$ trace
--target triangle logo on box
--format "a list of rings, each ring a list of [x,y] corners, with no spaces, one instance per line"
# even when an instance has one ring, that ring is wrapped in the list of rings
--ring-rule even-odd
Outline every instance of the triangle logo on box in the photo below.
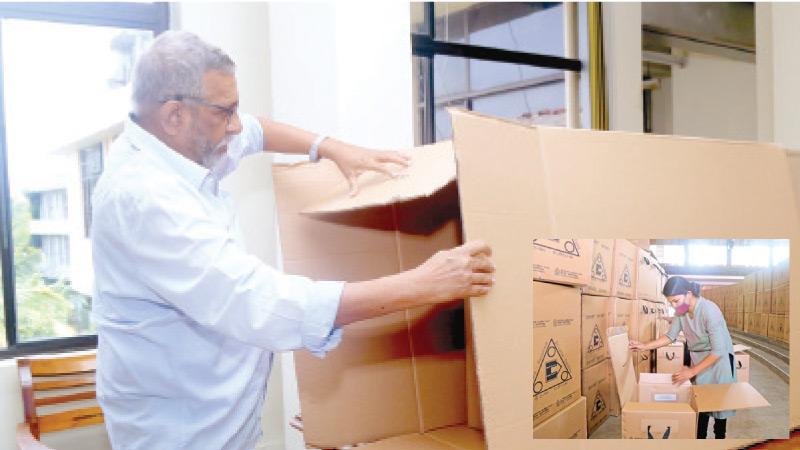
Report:
[[[606,281],[607,279],[606,271],[604,263],[602,258],[602,254],[598,253],[595,258],[593,262],[591,273],[592,278],[602,281]]]
[[[600,414],[606,409],[606,405],[604,400],[600,392],[601,391],[597,391],[593,404],[591,413],[590,418],[593,419]]]
[[[627,287],[631,287],[632,286],[632,282],[631,278],[630,269],[628,265],[627,264],[624,268],[619,280],[619,285]]]
[[[543,350],[538,369],[535,377],[533,381],[533,388],[534,394],[540,394],[572,379],[571,373],[560,351],[556,345],[553,339],[550,339]]]
[[[575,240],[547,239],[546,240],[540,239],[534,239],[533,244],[540,247],[547,248],[562,253],[569,254],[575,256],[580,256],[580,250]]]
[[[598,325],[596,323],[590,339],[588,348],[588,352],[592,352],[603,348],[603,342]]]

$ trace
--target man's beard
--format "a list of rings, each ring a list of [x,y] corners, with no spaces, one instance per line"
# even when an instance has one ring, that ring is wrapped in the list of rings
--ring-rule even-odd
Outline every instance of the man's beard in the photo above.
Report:
[[[231,136],[226,136],[216,144],[211,143],[208,138],[200,133],[195,133],[195,148],[200,149],[201,159],[201,165],[213,172],[215,167],[226,153],[224,152],[219,153],[219,150],[229,144],[231,140]]]

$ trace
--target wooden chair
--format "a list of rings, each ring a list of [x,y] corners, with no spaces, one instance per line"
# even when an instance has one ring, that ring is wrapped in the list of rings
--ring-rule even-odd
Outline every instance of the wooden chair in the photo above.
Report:
[[[103,423],[103,413],[99,406],[77,407],[73,402],[96,399],[95,387],[96,351],[75,353],[56,355],[47,355],[16,359],[21,387],[25,418],[25,422],[19,425],[17,431],[17,445],[20,450],[45,450],[50,448],[39,442],[41,433],[57,431]],[[44,414],[38,414],[38,407],[60,405],[63,411]],[[67,409],[70,404],[75,409]]]

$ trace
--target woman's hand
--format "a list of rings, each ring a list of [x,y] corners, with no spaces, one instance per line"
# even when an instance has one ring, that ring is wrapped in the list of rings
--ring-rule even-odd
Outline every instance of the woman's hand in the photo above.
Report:
[[[644,351],[648,350],[648,349],[645,344],[638,341],[632,340],[630,341],[629,342],[629,348],[630,350],[639,351]]]
[[[682,369],[672,375],[672,380],[674,385],[680,385],[688,381],[692,378],[696,376],[695,369],[684,366]]]

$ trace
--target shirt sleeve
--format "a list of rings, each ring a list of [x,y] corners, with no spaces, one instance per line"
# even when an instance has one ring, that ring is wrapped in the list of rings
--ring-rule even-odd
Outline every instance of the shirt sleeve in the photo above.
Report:
[[[706,316],[705,325],[708,333],[711,346],[711,353],[723,358],[727,353],[727,344],[726,334],[728,333],[726,324],[722,315],[718,309],[714,308],[708,308],[708,313]]]
[[[257,117],[243,113],[239,115],[242,126],[242,131],[231,138],[225,156],[214,169],[214,175],[219,181],[234,171],[238,167],[240,160],[246,156],[264,151],[264,139],[263,130]]]
[[[670,328],[665,335],[669,338],[671,342],[674,342],[677,338],[679,334],[682,330],[681,319],[677,316],[673,316]]]
[[[314,281],[304,277],[283,274],[246,252],[231,235],[227,227],[208,214],[201,203],[168,186],[154,187],[138,198],[126,193],[113,200],[116,222],[110,229],[121,236],[120,256],[129,260],[141,282],[154,292],[159,299],[175,308],[197,323],[245,343],[273,351],[286,351],[305,348],[319,356],[338,345],[342,331],[334,326],[344,282]]]

